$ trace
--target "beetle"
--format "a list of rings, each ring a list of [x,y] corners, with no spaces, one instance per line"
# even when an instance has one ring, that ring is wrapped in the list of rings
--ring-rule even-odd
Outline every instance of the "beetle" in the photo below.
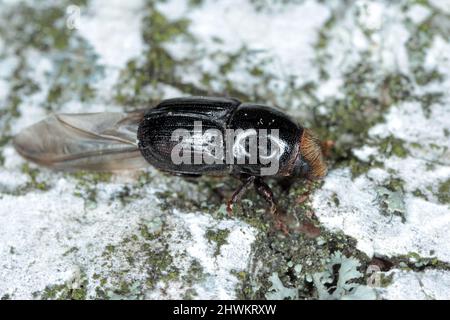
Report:
[[[32,162],[58,170],[83,170],[110,171],[126,169],[138,169],[151,165],[160,170],[172,174],[187,177],[196,177],[202,175],[222,176],[231,175],[240,179],[242,183],[227,203],[227,211],[231,214],[234,204],[239,201],[247,190],[253,185],[258,193],[269,203],[272,213],[276,213],[276,204],[271,189],[264,181],[264,177],[290,177],[311,180],[323,178],[327,170],[319,140],[309,129],[305,129],[284,113],[272,107],[248,103],[241,103],[238,99],[219,97],[187,97],[163,100],[156,107],[130,112],[113,112],[74,114],[55,114],[23,130],[14,138],[13,143],[18,153]],[[200,155],[200,162],[190,161]],[[201,124],[200,130],[195,126]],[[207,164],[205,155],[209,157]],[[180,158],[188,161],[180,162]]]

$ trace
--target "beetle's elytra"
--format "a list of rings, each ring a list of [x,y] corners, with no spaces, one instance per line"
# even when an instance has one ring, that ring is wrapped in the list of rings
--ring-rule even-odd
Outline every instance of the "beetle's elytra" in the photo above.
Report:
[[[104,170],[135,169],[151,165],[163,171],[174,174],[190,176],[207,175],[223,175],[230,174],[241,179],[244,183],[234,194],[228,205],[229,212],[250,185],[254,184],[258,193],[269,202],[274,211],[275,205],[271,190],[263,181],[263,170],[268,171],[270,162],[262,160],[276,160],[276,170],[268,175],[277,177],[286,176],[313,179],[322,178],[326,173],[326,166],[322,154],[320,141],[309,130],[302,127],[281,111],[266,106],[244,103],[231,98],[197,97],[166,99],[153,108],[131,112],[113,112],[82,114],[61,114],[53,115],[19,133],[14,139],[14,147],[26,159],[55,169],[70,170],[84,169],[91,170]],[[207,154],[219,161],[207,162],[175,162],[173,156],[181,141],[185,144],[184,136],[179,139],[173,139],[175,130],[181,130],[194,141],[194,153],[205,152],[210,147],[211,141],[215,142],[216,150]],[[200,122],[202,138],[198,140],[197,126]],[[251,150],[256,151],[259,157],[253,162]],[[261,141],[269,141],[264,154]],[[207,132],[215,133],[205,138]],[[230,142],[230,131],[234,134]],[[198,141],[204,146],[198,148]]]

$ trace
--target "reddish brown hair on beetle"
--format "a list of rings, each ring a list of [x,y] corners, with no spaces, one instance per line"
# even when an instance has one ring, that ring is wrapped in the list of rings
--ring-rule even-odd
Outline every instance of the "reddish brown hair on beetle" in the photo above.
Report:
[[[321,178],[325,176],[327,172],[327,167],[323,157],[321,145],[321,141],[315,136],[311,130],[305,129],[302,134],[300,146],[300,151],[303,158],[307,161],[311,168],[311,178],[317,179]]]

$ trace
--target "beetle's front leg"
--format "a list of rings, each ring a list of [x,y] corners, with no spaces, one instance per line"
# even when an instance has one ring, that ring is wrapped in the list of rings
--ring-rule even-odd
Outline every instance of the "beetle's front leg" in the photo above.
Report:
[[[269,204],[270,206],[270,211],[271,213],[274,217],[276,226],[280,229],[286,234],[290,233],[287,226],[282,220],[283,217],[280,214],[279,210],[277,208],[277,204],[274,198],[273,193],[269,186],[260,178],[258,178],[260,177],[256,178],[254,182],[255,188],[258,194],[262,196]]]
[[[255,176],[249,176],[244,179],[240,179],[244,182],[243,183],[233,194],[230,200],[228,201],[227,206],[227,211],[229,216],[233,215],[232,214],[234,204],[239,201],[255,180]]]

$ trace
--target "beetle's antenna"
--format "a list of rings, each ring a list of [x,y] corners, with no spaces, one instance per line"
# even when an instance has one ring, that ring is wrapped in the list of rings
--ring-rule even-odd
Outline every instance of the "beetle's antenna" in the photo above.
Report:
[[[301,139],[300,148],[300,152],[303,157],[309,164],[311,168],[311,176],[314,178],[321,178],[325,176],[327,171],[327,167],[323,158],[321,143],[317,136],[314,135],[310,129],[304,129]]]

